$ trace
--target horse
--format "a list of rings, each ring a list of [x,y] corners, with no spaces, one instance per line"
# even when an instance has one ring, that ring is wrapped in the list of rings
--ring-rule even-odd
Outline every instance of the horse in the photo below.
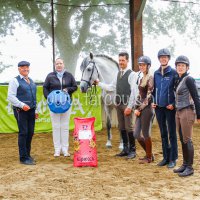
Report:
[[[116,78],[119,71],[119,66],[117,62],[110,57],[104,54],[94,55],[91,52],[89,57],[84,58],[80,66],[80,70],[82,71],[82,75],[80,85],[81,92],[87,92],[89,88],[92,88],[92,86],[95,80],[99,79],[102,83],[111,84],[114,78]],[[102,97],[103,105],[106,116],[107,138],[106,148],[110,148],[112,147],[111,138],[112,140],[111,125],[111,119],[112,121],[111,115],[112,111],[115,106],[115,95],[116,91],[109,91],[102,90]],[[120,142],[119,148],[123,149],[123,144],[121,139]]]

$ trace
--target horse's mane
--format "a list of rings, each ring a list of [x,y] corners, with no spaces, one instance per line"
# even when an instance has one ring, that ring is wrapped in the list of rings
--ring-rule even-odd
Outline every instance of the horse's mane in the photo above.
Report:
[[[97,57],[102,58],[100,57],[105,58],[115,63],[117,68],[119,69],[119,66],[117,62],[112,58],[104,54],[98,54],[93,56],[95,57],[99,58]],[[86,68],[87,64],[89,61],[90,57],[89,56],[85,58],[84,59],[82,62],[80,68],[82,72],[85,68]]]
[[[116,64],[119,69],[119,66],[117,62],[118,61],[116,61],[112,58],[104,54],[96,54],[98,55],[94,55],[94,57],[104,57],[110,60]]]

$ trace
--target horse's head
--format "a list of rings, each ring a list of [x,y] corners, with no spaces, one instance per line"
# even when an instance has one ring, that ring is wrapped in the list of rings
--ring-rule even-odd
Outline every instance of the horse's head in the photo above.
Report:
[[[90,58],[88,57],[83,60],[81,66],[80,66],[82,73],[81,81],[80,83],[80,87],[82,92],[87,92],[88,88],[92,87],[92,85],[97,78],[99,78],[99,74],[94,58],[93,60],[93,56],[90,52]]]

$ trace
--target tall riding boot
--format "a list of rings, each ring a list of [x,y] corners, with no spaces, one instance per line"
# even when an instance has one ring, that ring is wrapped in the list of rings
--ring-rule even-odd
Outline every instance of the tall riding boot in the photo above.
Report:
[[[190,140],[185,144],[187,148],[187,157],[186,159],[187,165],[184,171],[183,172],[178,174],[180,177],[183,177],[192,175],[194,172],[194,170],[192,166],[193,165],[194,153],[194,149],[193,144],[191,140]]]
[[[178,169],[174,169],[173,172],[176,173],[181,173],[185,170],[187,165],[187,160],[186,162],[187,158],[187,152],[188,154],[187,150],[187,146],[182,140],[181,145],[182,143],[182,149],[183,159],[183,163]]]
[[[138,142],[144,150],[146,154],[146,150],[145,139],[143,138],[139,139],[138,138]],[[143,157],[138,159],[141,160],[145,160],[146,159],[146,155]],[[151,158],[153,162],[155,159],[154,154],[152,154],[152,158]]]
[[[132,159],[136,157],[136,151],[135,140],[133,132],[128,132],[129,144],[129,152],[127,157],[128,159]]]
[[[145,139],[146,153],[146,158],[140,161],[139,164],[149,163],[152,162],[152,144],[151,137],[150,137],[146,139]]]
[[[123,150],[118,154],[115,155],[121,157],[127,156],[129,152],[128,145],[128,138],[126,130],[121,130],[121,134],[123,142]]]
[[[144,150],[146,153],[146,150],[145,141],[143,137],[137,140],[140,145]]]

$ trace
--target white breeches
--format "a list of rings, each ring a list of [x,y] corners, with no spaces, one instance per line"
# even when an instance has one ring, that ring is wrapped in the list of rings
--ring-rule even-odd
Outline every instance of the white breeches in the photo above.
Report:
[[[71,111],[71,107],[67,112],[60,114],[54,113],[50,111],[50,114],[52,123],[53,137],[54,148],[56,153],[60,154],[61,150],[63,154],[66,153],[68,153],[69,143],[69,124]]]

